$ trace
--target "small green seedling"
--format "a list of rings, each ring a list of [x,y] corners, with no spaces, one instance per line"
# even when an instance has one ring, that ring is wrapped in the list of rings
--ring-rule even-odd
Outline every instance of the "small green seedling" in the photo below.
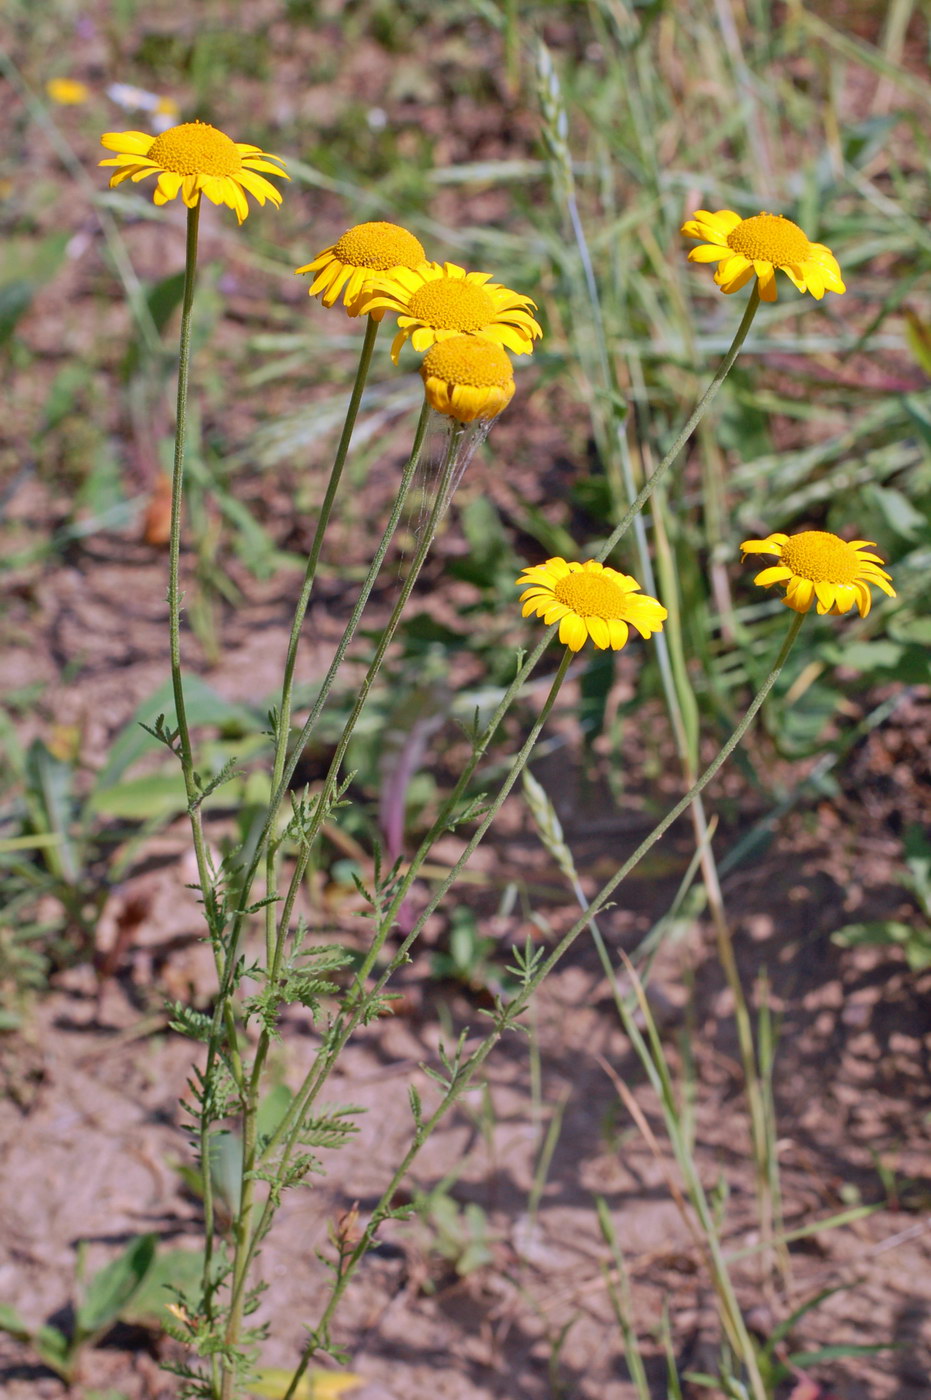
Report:
[[[29,1346],[46,1366],[69,1385],[74,1380],[82,1352],[101,1338],[123,1317],[153,1265],[157,1237],[148,1233],[132,1241],[123,1254],[105,1266],[83,1287],[80,1278],[82,1255],[79,1251],[78,1291],[81,1296],[75,1310],[73,1326],[69,1335],[50,1323],[32,1330],[10,1305],[0,1305],[0,1329]]]

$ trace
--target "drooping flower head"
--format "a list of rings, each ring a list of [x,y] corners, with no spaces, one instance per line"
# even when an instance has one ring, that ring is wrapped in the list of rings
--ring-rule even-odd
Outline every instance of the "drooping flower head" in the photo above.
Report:
[[[713,212],[699,210],[682,227],[681,232],[688,237],[704,241],[688,253],[689,262],[718,263],[714,281],[726,294],[736,292],[756,275],[762,300],[772,302],[777,299],[775,272],[781,268],[800,292],[809,291],[819,301],[828,290],[842,295],[846,290],[837,261],[825,245],[811,242],[800,227],[783,216],[764,212],[744,220],[735,212],[726,209]]]
[[[213,126],[197,121],[173,126],[156,137],[137,131],[103,134],[101,143],[106,149],[118,152],[115,156],[101,161],[99,165],[119,167],[109,180],[112,189],[127,179],[137,182],[153,174],[159,176],[153,196],[156,205],[162,205],[180,195],[188,208],[195,208],[203,193],[213,204],[230,206],[241,224],[250,212],[245,193],[251,194],[262,206],[268,200],[279,206],[283,195],[260,172],[290,179],[280,166],[282,158],[264,153],[254,145],[237,143]]]
[[[877,554],[865,552],[875,546],[874,542],[863,540],[846,541],[829,532],[812,530],[789,536],[783,533],[774,533],[764,539],[744,541],[741,545],[742,554],[768,553],[777,555],[781,563],[766,568],[755,577],[754,583],[760,586],[785,585],[784,604],[799,613],[806,613],[816,601],[818,614],[843,614],[856,604],[861,617],[866,617],[871,607],[870,583],[876,585],[889,596],[896,596],[889,575],[881,566],[884,562]]]
[[[527,589],[521,596],[522,616],[536,614],[548,625],[560,620],[559,640],[573,651],[579,651],[589,637],[598,649],[620,649],[626,644],[631,626],[645,638],[660,630],[669,613],[656,599],[639,593],[640,585],[636,580],[594,560],[578,563],[554,556],[541,565],[526,568],[515,583]]]
[[[309,296],[319,296],[324,306],[332,307],[343,292],[343,302],[349,317],[360,315],[362,296],[373,291],[372,278],[375,273],[390,281],[400,269],[413,269],[426,260],[425,250],[419,240],[407,230],[390,222],[375,221],[359,224],[349,229],[333,244],[326,248],[311,262],[297,269],[296,274],[316,273],[309,290]],[[384,308],[372,312],[376,320],[381,320],[385,313]]]
[[[532,353],[534,340],[542,336],[542,329],[530,312],[536,306],[532,300],[490,280],[490,274],[468,271],[452,263],[423,262],[415,268],[395,269],[390,283],[381,283],[362,303],[362,312],[389,311],[398,313],[399,332],[392,346],[392,358],[396,363],[402,346],[409,337],[415,351],[422,352],[438,342],[459,335],[478,335],[518,354]]]
[[[461,422],[494,418],[508,405],[516,389],[510,360],[500,345],[478,336],[458,335],[438,342],[427,351],[420,368],[428,401],[434,409]]]

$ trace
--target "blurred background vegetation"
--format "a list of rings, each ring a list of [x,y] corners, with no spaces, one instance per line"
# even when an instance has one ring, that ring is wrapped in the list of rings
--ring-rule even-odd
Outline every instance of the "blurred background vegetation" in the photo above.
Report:
[[[378,736],[385,727],[427,753],[403,797],[410,826],[428,806],[453,712],[463,717],[506,677],[525,634],[515,616],[512,579],[522,563],[595,546],[670,440],[732,336],[743,297],[723,298],[704,269],[687,264],[678,225],[697,207],[782,211],[837,254],[850,290],[817,304],[783,284],[777,306],[764,308],[725,392],[654,511],[650,535],[660,594],[671,611],[668,653],[691,752],[728,732],[769,661],[784,613],[776,597],[755,593],[736,559],[741,537],[810,526],[876,538],[899,593],[864,620],[810,620],[767,721],[770,765],[742,760],[763,840],[775,815],[838,791],[838,762],[928,684],[931,623],[923,603],[931,520],[931,307],[929,303],[927,13],[910,0],[832,7],[747,0],[406,3],[370,0],[161,3],[10,2],[3,93],[10,134],[0,155],[0,219],[7,250],[0,289],[0,337],[10,408],[1,430],[3,643],[12,659],[4,705],[0,849],[18,914],[2,934],[17,983],[56,963],[60,930],[86,955],[106,891],[134,862],[148,834],[180,810],[176,775],[139,769],[138,719],[156,708],[155,683],[89,726],[72,699],[101,663],[94,647],[62,646],[56,636],[55,581],[77,578],[110,628],[126,587],[156,598],[166,530],[164,473],[171,449],[175,325],[183,250],[180,208],[155,209],[144,186],[107,190],[97,142],[102,130],[151,129],[153,101],[169,120],[203,119],[285,157],[292,177],[281,212],[256,211],[240,231],[213,208],[206,212],[195,371],[199,406],[190,470],[188,611],[208,766],[262,754],[270,684],[243,701],[221,700],[224,655],[232,656],[258,600],[286,599],[294,589],[358,347],[358,325],[309,301],[293,271],[354,221],[385,217],[413,228],[432,255],[480,268],[538,300],[547,336],[532,365],[518,364],[518,396],[459,490],[455,525],[439,543],[432,584],[452,588],[449,606],[416,610],[354,758],[371,813],[332,859],[372,843],[385,774]],[[329,552],[327,605],[337,614],[365,562],[370,514],[387,500],[421,395],[412,355],[396,371],[382,352],[365,400],[351,471]],[[617,796],[625,788],[621,755],[660,680],[653,657],[641,656],[635,694],[629,657],[595,656],[579,676],[586,753]],[[921,818],[920,802],[906,794],[893,834]],[[612,561],[637,573],[632,539]],[[248,828],[249,778],[242,779],[239,823]],[[640,760],[663,766],[648,736]]]

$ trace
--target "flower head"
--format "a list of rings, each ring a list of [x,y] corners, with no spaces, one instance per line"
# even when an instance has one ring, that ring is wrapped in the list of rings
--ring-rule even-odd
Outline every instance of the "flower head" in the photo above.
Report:
[[[390,222],[376,221],[359,224],[349,229],[332,245],[326,248],[310,263],[297,269],[296,274],[316,273],[309,290],[309,296],[319,296],[325,307],[332,307],[342,294],[347,313],[351,318],[360,314],[362,297],[371,291],[373,274],[380,274],[390,280],[400,268],[411,269],[425,261],[425,252],[419,240],[407,230]],[[385,313],[383,308],[372,313],[380,321]]]
[[[819,301],[828,290],[842,295],[846,290],[836,259],[825,245],[811,242],[800,227],[783,216],[763,212],[745,220],[731,210],[708,211],[699,209],[682,227],[681,232],[688,237],[705,240],[688,254],[689,262],[719,262],[714,281],[727,294],[737,291],[756,275],[761,298],[772,303],[777,297],[775,271],[781,268],[800,292],[809,291]]]
[[[639,593],[640,586],[636,580],[594,560],[578,563],[555,557],[538,566],[526,568],[515,583],[527,590],[521,595],[522,615],[536,614],[548,625],[560,620],[559,639],[573,651],[578,651],[589,637],[599,649],[621,649],[627,642],[631,626],[645,638],[660,630],[669,613],[656,599]]]
[[[452,263],[423,262],[415,268],[394,269],[390,284],[382,283],[362,302],[362,312],[391,311],[398,313],[400,330],[392,346],[392,358],[396,363],[403,343],[409,338],[415,350],[421,352],[440,341],[459,335],[477,335],[505,347],[516,354],[532,353],[534,340],[542,335],[541,328],[530,312],[536,304],[529,298],[490,281],[490,274],[468,271]]]
[[[155,137],[139,131],[107,133],[101,137],[101,145],[118,154],[100,162],[101,166],[119,166],[109,181],[113,188],[129,178],[137,182],[153,174],[159,176],[153,197],[158,206],[180,195],[188,208],[195,208],[203,194],[215,204],[231,207],[241,225],[249,211],[245,193],[251,194],[263,206],[267,198],[277,205],[281,204],[282,194],[260,172],[290,179],[273,161],[281,162],[279,157],[265,154],[256,146],[238,143],[211,125],[197,121],[174,126]]]
[[[888,595],[895,597],[889,574],[881,567],[884,561],[876,554],[864,552],[874,546],[874,542],[863,540],[845,541],[833,533],[822,531],[805,531],[791,536],[776,532],[764,539],[744,541],[741,545],[743,555],[758,553],[776,554],[781,563],[766,568],[755,577],[754,583],[763,587],[775,584],[786,584],[785,605],[800,613],[808,612],[814,600],[819,614],[847,612],[855,603],[861,616],[866,618],[871,606],[870,584],[874,584]]]
[[[508,405],[515,391],[512,364],[501,346],[478,336],[458,335],[434,344],[425,355],[420,369],[428,401],[434,409],[461,422],[494,418]]]
[[[46,93],[51,101],[59,105],[78,105],[87,101],[91,94],[88,86],[79,80],[68,78],[53,78],[46,82],[45,87]]]

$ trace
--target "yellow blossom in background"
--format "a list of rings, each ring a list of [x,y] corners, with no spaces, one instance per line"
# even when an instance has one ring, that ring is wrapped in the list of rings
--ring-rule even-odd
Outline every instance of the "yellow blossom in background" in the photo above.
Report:
[[[434,409],[461,422],[495,418],[508,404],[516,391],[510,359],[501,346],[477,336],[460,335],[440,341],[428,350],[422,362],[420,372],[424,382],[427,400]]]
[[[871,607],[870,584],[874,584],[890,596],[896,596],[889,575],[881,566],[884,561],[876,554],[866,552],[875,542],[864,540],[845,541],[836,535],[826,531],[805,531],[791,536],[776,532],[764,539],[745,540],[741,545],[742,554],[775,554],[782,562],[762,570],[753,581],[761,587],[785,584],[785,605],[800,613],[806,613],[816,601],[818,614],[843,614],[856,604],[861,617],[866,617]]]
[[[360,315],[362,297],[371,291],[373,274],[380,274],[379,283],[385,278],[389,283],[398,269],[413,269],[425,260],[425,252],[419,240],[403,227],[383,221],[361,223],[349,229],[332,245],[326,248],[311,262],[297,269],[296,274],[316,273],[308,292],[310,296],[319,296],[325,307],[332,307],[342,294],[347,313],[351,318]],[[376,320],[381,320],[385,313],[382,309],[372,312]]]
[[[579,651],[589,637],[599,649],[619,649],[625,646],[632,626],[644,639],[661,630],[668,615],[666,608],[655,599],[639,593],[640,585],[636,580],[594,560],[578,563],[554,556],[541,565],[526,568],[515,583],[527,589],[521,596],[522,616],[536,614],[547,625],[560,621],[559,640],[573,651]]]
[[[68,78],[54,78],[46,82],[45,89],[47,95],[51,101],[59,105],[78,105],[87,101],[91,95],[90,89],[81,81]]]
[[[542,329],[530,312],[536,305],[531,299],[490,281],[491,274],[468,271],[452,263],[424,262],[417,267],[396,269],[390,280],[362,301],[361,310],[367,313],[390,311],[398,314],[400,330],[392,346],[391,355],[396,364],[402,345],[409,338],[414,349],[420,353],[440,341],[462,334],[478,335],[495,342],[517,354],[532,353],[534,340],[542,336]]]
[[[819,301],[828,290],[842,295],[846,290],[837,261],[825,245],[811,242],[800,227],[783,216],[764,212],[746,219],[727,209],[714,212],[699,210],[682,227],[681,232],[688,237],[704,241],[688,253],[689,261],[703,263],[718,262],[714,281],[727,294],[736,292],[755,276],[758,280],[761,299],[773,303],[777,298],[775,274],[777,268],[785,273],[800,292],[808,291]]]
[[[280,206],[282,195],[259,171],[289,179],[272,161],[281,163],[281,158],[264,153],[254,145],[234,143],[229,136],[210,125],[198,121],[174,126],[157,136],[135,131],[105,134],[101,138],[102,146],[119,154],[100,162],[101,166],[119,166],[109,185],[114,188],[128,178],[137,182],[153,174],[159,176],[153,197],[158,206],[180,195],[189,208],[196,207],[203,193],[213,204],[230,206],[241,225],[249,212],[246,191],[263,206],[267,199]]]

